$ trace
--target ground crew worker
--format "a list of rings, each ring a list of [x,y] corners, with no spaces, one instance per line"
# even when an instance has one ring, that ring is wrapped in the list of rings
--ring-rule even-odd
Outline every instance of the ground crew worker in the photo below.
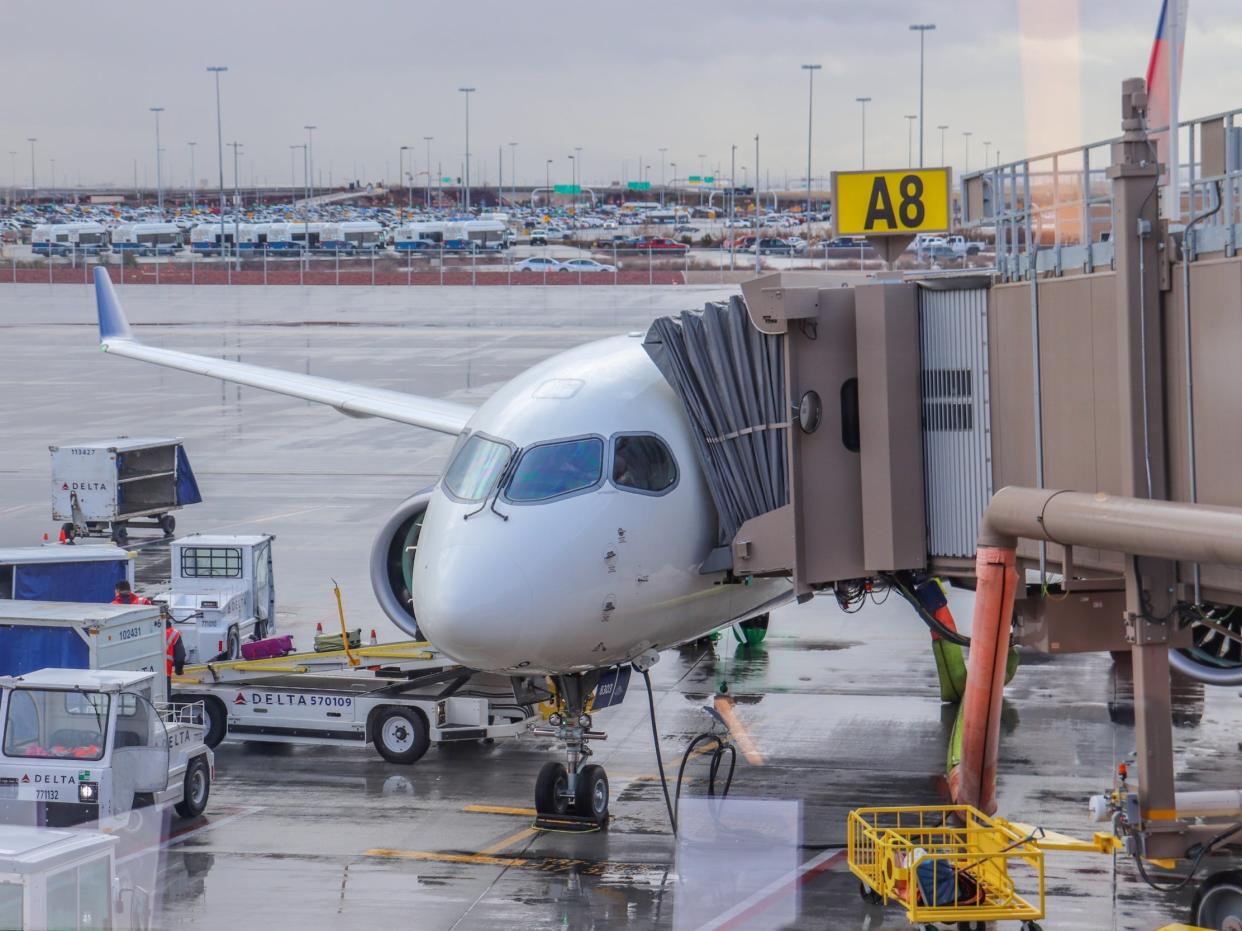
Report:
[[[113,604],[136,605],[151,605],[152,603],[150,599],[138,595],[133,592],[129,583],[122,579],[115,584],[115,596],[112,602]]]
[[[182,673],[186,656],[184,644],[180,633],[173,625],[171,615],[164,613],[165,624],[166,654],[166,674],[170,679],[175,671],[178,675]]]

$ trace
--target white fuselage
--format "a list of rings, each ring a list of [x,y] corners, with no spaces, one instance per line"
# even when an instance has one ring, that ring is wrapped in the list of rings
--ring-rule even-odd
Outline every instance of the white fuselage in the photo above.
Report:
[[[689,423],[680,402],[645,352],[639,337],[616,337],[573,349],[546,361],[508,382],[473,415],[465,431],[511,444],[516,451],[568,438],[597,437],[605,444],[601,478],[593,488],[535,503],[509,501],[502,486],[494,497],[468,502],[451,497],[441,480],[427,508],[413,571],[413,604],[422,632],[442,651],[471,668],[504,673],[575,672],[619,662],[702,635],[789,591],[787,580],[757,579],[750,585],[724,584],[724,572],[702,574],[699,568],[715,544],[716,514],[693,447]],[[666,443],[677,463],[677,482],[658,496],[627,490],[612,482],[613,439],[619,434],[654,434]]]

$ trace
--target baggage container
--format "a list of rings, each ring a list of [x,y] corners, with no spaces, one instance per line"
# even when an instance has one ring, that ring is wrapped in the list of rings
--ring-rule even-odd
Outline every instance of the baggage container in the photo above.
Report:
[[[76,537],[110,535],[118,545],[127,543],[129,526],[155,527],[170,537],[176,525],[172,513],[185,505],[201,502],[201,495],[180,438],[123,438],[114,440],[63,446],[50,446],[53,520],[63,522],[62,530],[68,543]]]
[[[156,701],[165,701],[167,690],[165,672],[166,646],[160,608],[153,605],[124,605],[0,600],[0,676],[22,676],[44,668],[76,669],[98,671],[136,671],[155,672]]]
[[[41,546],[0,549],[0,599],[59,602],[108,603],[114,598],[116,582],[125,581],[133,587],[135,553],[110,545]]]

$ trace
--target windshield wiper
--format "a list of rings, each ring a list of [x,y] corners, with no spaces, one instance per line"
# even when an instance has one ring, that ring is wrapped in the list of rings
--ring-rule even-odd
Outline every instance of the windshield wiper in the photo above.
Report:
[[[506,484],[519,457],[521,449],[514,449],[507,460],[499,475],[493,490],[486,495],[479,507],[463,516],[463,520],[468,520],[482,511],[490,504],[490,510],[507,523],[510,517],[494,509],[496,500]]]

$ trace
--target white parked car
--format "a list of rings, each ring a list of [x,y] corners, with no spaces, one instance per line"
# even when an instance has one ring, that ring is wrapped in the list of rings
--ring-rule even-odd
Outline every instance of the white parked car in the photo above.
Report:
[[[555,259],[549,257],[539,256],[533,256],[525,259],[515,264],[515,270],[525,272],[555,272],[561,269],[562,263]]]
[[[614,274],[617,270],[615,266],[602,263],[586,258],[575,258],[560,263],[560,271],[565,272],[592,273],[601,272]]]

